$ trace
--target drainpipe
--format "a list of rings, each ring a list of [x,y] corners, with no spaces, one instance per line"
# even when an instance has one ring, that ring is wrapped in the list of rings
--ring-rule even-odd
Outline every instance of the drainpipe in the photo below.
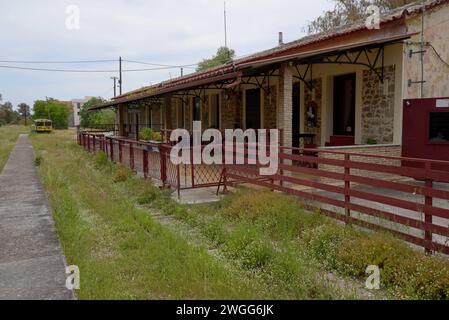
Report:
[[[424,98],[424,50],[424,40],[425,20],[425,13],[426,9],[425,4],[426,0],[422,0],[422,23],[421,28],[422,26],[421,33],[421,41],[420,48],[421,54],[420,52],[421,58],[421,98]]]

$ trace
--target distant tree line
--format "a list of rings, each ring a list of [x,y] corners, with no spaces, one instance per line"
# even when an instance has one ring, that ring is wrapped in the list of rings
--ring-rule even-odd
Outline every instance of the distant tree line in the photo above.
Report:
[[[68,129],[69,117],[74,109],[68,104],[49,97],[45,100],[36,100],[31,111],[30,106],[25,103],[18,104],[16,110],[11,102],[3,102],[1,93],[0,96],[0,126],[15,124],[30,125],[34,119],[48,119],[52,120],[54,129]],[[102,98],[96,96],[84,104],[80,112],[81,126],[92,128],[113,124],[115,123],[115,111],[111,110],[103,110],[95,112],[89,112],[90,108],[106,101]]]
[[[13,104],[11,102],[7,101],[3,103],[2,96],[0,93],[0,126],[10,124],[25,124],[29,122],[31,117],[30,112],[30,108],[26,103],[21,103],[17,106],[17,110],[14,110]]]

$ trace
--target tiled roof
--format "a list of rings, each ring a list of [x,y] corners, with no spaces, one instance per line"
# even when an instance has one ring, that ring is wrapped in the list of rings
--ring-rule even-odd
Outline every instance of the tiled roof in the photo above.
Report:
[[[306,46],[334,38],[339,37],[367,29],[364,21],[360,21],[355,23],[342,26],[334,29],[330,32],[325,32],[304,37],[300,39],[266,50],[241,58],[233,60],[227,64],[190,74],[185,76],[162,82],[158,84],[136,90],[115,98],[117,101],[134,96],[137,98],[142,95],[158,90],[186,84],[190,82],[211,78],[237,70],[241,65],[265,59],[272,56],[280,56],[293,50],[299,50]],[[413,3],[390,11],[381,16],[381,25],[390,22],[421,13],[424,7],[428,10],[440,5],[449,3],[449,0],[426,0],[424,6],[421,0]]]

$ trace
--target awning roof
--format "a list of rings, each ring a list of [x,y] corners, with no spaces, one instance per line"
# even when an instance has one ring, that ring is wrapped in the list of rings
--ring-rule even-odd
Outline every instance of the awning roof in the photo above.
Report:
[[[399,22],[409,16],[420,13],[423,8],[429,9],[436,6],[448,3],[449,0],[426,0],[424,7],[421,2],[408,5],[391,11],[381,17],[382,29],[387,29],[382,36],[378,34],[374,40],[375,33],[367,35],[368,41],[342,45],[336,45],[324,48],[326,44],[329,45],[329,41],[358,32],[372,32],[366,28],[364,21],[337,28],[331,32],[310,36],[267,50],[236,60],[231,63],[204,71],[191,74],[132,92],[118,97],[111,101],[91,109],[96,110],[113,107],[123,103],[131,102],[179,91],[191,89],[202,85],[215,83],[242,76],[242,72],[249,68],[256,69],[260,67],[287,61],[293,61],[299,63],[315,56],[330,56],[339,52],[388,44],[411,37],[405,30],[401,32],[390,33],[387,26]]]
[[[166,94],[195,88],[207,84],[212,84],[221,82],[227,80],[239,78],[244,75],[244,70],[234,71],[197,80],[186,81],[178,84],[167,84],[159,88],[155,87],[150,90],[139,93],[114,100],[92,108],[89,110],[96,110],[114,107],[120,104],[132,102],[152,97],[160,96]],[[321,50],[314,50],[281,57],[257,61],[255,62],[242,64],[235,67],[237,69],[257,68],[286,61],[297,61],[306,60],[313,57],[326,55],[331,56],[335,55],[342,51],[355,50],[368,47],[373,47],[377,45],[385,45],[397,42],[409,38],[411,35],[399,35],[401,36],[390,37],[386,39],[379,39],[351,45],[337,46]]]

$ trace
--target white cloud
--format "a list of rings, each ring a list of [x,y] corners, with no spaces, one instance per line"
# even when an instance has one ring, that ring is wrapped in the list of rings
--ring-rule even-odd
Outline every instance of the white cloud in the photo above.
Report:
[[[116,59],[119,55],[132,60],[141,60],[165,64],[191,64],[211,55],[224,43],[223,0],[169,0],[161,1],[135,0],[97,1],[79,0],[44,0],[36,1],[18,0],[14,1],[0,0],[0,35],[1,43],[0,60],[67,60]],[[307,0],[227,0],[229,43],[239,56],[276,46],[278,32],[283,30],[286,42],[303,36],[302,28],[312,19],[330,6],[328,0],[317,0],[312,3]],[[17,104],[23,101],[29,103],[46,96],[67,99],[89,95],[102,95],[109,98],[112,93],[111,74],[58,74],[41,72],[6,70],[0,68],[0,91],[4,98]],[[169,78],[169,72],[174,76],[180,75],[178,69],[140,73],[125,73],[124,78],[124,90],[130,90]],[[79,6],[81,17],[81,29],[69,31],[65,27],[66,7],[73,4]],[[93,65],[59,66],[86,69],[115,69],[117,64],[98,64]],[[125,64],[124,68],[137,68],[146,66]],[[105,94],[109,87],[109,94]]]

